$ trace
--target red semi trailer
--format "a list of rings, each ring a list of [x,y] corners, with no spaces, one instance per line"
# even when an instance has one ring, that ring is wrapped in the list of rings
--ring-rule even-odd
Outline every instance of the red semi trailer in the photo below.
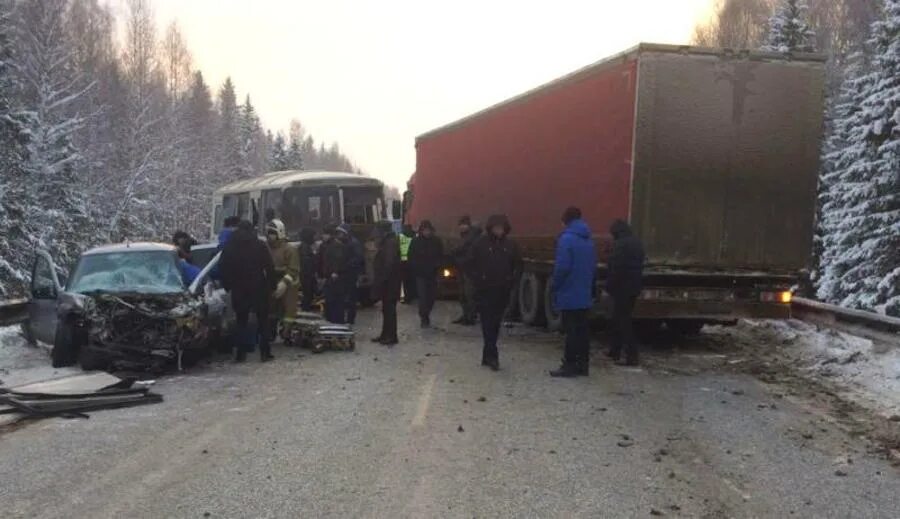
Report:
[[[525,323],[559,325],[546,295],[562,210],[569,205],[579,206],[596,235],[600,257],[597,281],[603,283],[610,242],[607,231],[614,218],[628,219],[647,250],[644,290],[635,311],[635,317],[690,332],[709,322],[729,322],[741,317],[789,317],[790,289],[810,260],[824,95],[824,57],[811,54],[782,54],[649,44],[642,45],[587,67],[463,119],[419,136],[416,141],[416,170],[407,199],[409,223],[431,219],[445,239],[454,240],[457,218],[465,213],[480,220],[495,212],[507,213],[526,256],[526,269],[517,291],[518,307]]]

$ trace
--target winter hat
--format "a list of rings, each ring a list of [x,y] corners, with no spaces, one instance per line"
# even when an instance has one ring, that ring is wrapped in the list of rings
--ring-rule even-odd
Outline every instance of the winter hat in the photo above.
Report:
[[[582,218],[582,214],[580,209],[573,206],[569,206],[564,212],[562,216],[562,222],[567,225],[573,221],[577,220]]]
[[[424,220],[419,224],[418,229],[418,230],[421,234],[421,232],[426,229],[433,231],[432,232],[436,231],[431,221],[429,220]]]
[[[507,216],[503,214],[495,214],[488,217],[487,223],[485,227],[487,232],[491,232],[494,227],[499,225],[503,227],[504,231],[504,234],[509,234],[511,231],[511,225]]]
[[[349,235],[351,234],[351,230],[350,225],[346,223],[343,223],[337,227],[337,231],[345,234]]]

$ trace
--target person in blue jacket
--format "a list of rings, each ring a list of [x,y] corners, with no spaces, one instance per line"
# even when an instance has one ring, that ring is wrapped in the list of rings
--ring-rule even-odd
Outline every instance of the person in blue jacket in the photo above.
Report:
[[[564,377],[587,376],[589,371],[589,357],[590,345],[588,315],[593,303],[594,284],[597,261],[596,247],[589,228],[583,220],[581,210],[575,207],[568,207],[563,214],[562,221],[565,228],[557,239],[556,256],[552,281],[552,301],[555,309],[562,314],[563,326],[566,334],[564,359],[560,368],[550,372],[551,376]]]

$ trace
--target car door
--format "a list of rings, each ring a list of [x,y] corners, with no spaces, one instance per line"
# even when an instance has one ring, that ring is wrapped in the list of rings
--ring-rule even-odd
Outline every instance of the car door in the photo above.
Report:
[[[53,345],[57,322],[57,299],[62,289],[56,271],[56,267],[48,253],[38,250],[32,270],[32,276],[30,289],[31,297],[29,304],[29,320],[27,325],[33,339]]]

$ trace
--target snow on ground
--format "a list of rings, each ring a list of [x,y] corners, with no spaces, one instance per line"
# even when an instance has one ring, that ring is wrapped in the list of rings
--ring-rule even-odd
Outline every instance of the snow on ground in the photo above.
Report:
[[[767,320],[757,321],[745,320],[732,327],[707,327],[704,332],[733,340],[750,350],[758,348],[761,355],[775,356],[777,360],[810,377],[837,386],[845,396],[858,403],[887,416],[900,415],[900,345],[887,345],[797,320]]]
[[[0,327],[0,386],[12,387],[38,381],[52,379],[82,372],[77,368],[53,368],[50,362],[48,345],[31,346],[22,335],[20,326],[10,326],[8,327]]]

